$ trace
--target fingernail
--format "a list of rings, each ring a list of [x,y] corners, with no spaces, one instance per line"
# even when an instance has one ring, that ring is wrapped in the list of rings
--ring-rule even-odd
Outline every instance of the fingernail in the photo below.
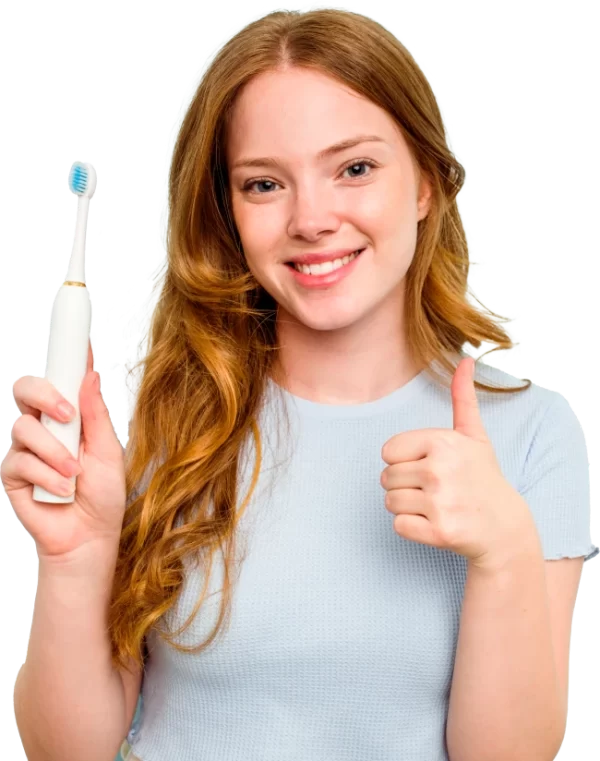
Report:
[[[74,493],[76,489],[76,485],[70,482],[63,482],[60,486],[60,491],[64,496],[68,496]]]
[[[69,474],[73,476],[79,475],[82,471],[81,466],[77,460],[72,459],[67,462]]]
[[[66,420],[70,420],[75,414],[75,409],[69,403],[65,402],[58,403],[58,408],[61,414]]]

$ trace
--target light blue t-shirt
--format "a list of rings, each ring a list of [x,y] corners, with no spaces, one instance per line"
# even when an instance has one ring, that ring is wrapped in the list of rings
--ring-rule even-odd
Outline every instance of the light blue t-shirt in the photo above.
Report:
[[[382,445],[394,435],[407,430],[454,426],[450,392],[422,372],[402,387],[376,401],[355,405],[327,405],[296,397],[270,382],[260,422],[264,458],[259,483],[238,525],[240,572],[234,579],[232,616],[228,630],[201,655],[182,654],[165,645],[153,629],[148,635],[149,658],[145,668],[139,714],[128,736],[134,755],[146,761],[448,761],[445,728],[467,566],[465,556],[402,538],[392,529],[393,515],[386,510],[380,476],[386,464],[381,458]],[[590,493],[588,455],[582,427],[562,394],[533,384],[528,390],[514,394],[478,393],[480,412],[505,477],[525,499],[535,520],[545,559],[582,556],[587,560],[600,553],[590,536]],[[187,645],[199,644],[213,628],[220,599],[222,556],[216,555],[209,589],[212,593],[179,641]],[[199,569],[189,567],[181,597],[165,618],[172,630],[187,620],[203,588]],[[476,377],[499,385],[523,386],[523,380],[479,362]],[[254,463],[254,445],[251,441],[240,474],[239,506],[246,496]],[[289,411],[291,428],[288,434],[275,390],[279,390]]]

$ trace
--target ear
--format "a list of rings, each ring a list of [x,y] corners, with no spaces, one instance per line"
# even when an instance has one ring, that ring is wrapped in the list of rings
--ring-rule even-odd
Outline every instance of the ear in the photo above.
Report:
[[[419,172],[419,185],[417,202],[418,210],[418,221],[424,219],[428,214],[430,210],[432,199],[432,186],[429,178],[421,169]]]

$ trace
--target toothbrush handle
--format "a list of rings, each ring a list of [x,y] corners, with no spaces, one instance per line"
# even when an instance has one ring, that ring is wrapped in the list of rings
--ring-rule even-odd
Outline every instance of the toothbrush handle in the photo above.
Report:
[[[81,427],[81,419],[79,405],[79,393],[82,382],[86,374],[91,322],[91,303],[87,287],[82,283],[75,281],[69,281],[61,286],[55,298],[52,311],[45,378],[72,404],[77,413],[70,422],[62,423],[42,412],[40,421],[69,451],[74,458],[78,460],[79,454]],[[51,493],[39,485],[34,485],[33,494],[33,501],[56,503],[69,503],[74,501],[74,495],[60,496]]]

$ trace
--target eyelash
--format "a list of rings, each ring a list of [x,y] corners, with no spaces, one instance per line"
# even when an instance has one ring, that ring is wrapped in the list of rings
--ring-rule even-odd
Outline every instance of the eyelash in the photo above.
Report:
[[[271,194],[272,191],[264,192],[258,193],[260,192],[249,190],[254,185],[263,182],[274,182],[266,177],[264,178],[258,178],[247,181],[242,188],[242,192],[258,195],[266,195]],[[378,165],[374,161],[367,159],[362,159],[360,160],[353,160],[342,167],[340,174],[342,173],[351,167],[364,164],[376,169]],[[368,175],[362,175],[351,179],[359,180]],[[277,183],[272,183],[276,185]]]

